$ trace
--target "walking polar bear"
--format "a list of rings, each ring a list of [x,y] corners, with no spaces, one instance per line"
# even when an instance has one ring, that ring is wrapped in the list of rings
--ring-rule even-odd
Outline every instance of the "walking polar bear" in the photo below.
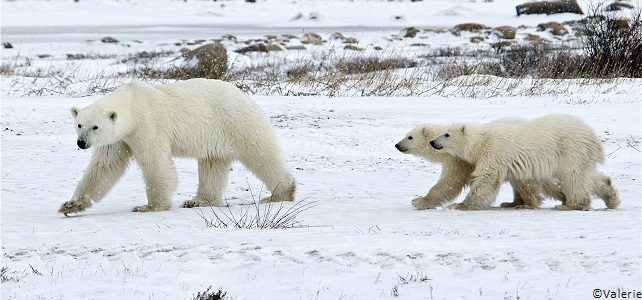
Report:
[[[184,202],[183,207],[191,207],[203,205],[223,205],[222,198],[231,165],[235,160],[239,160],[268,187],[273,194],[262,201],[291,201],[295,199],[296,182],[286,165],[270,122],[255,103],[232,84],[215,80],[193,79],[185,81],[162,85],[152,85],[144,83],[131,83],[123,86],[84,108],[71,110],[78,137],[77,144],[80,149],[96,148],[92,158],[71,200],[62,204],[58,212],[65,214],[81,212],[103,198],[125,172],[132,157],[141,166],[146,185],[147,204],[135,207],[132,211],[143,212],[167,210],[171,208],[171,196],[177,186],[177,174],[171,156],[197,158],[198,164],[199,184],[194,198]]]
[[[613,186],[610,178],[597,171],[597,165],[604,162],[605,156],[601,142],[591,128],[578,118],[570,115],[552,114],[524,122],[517,122],[509,124],[493,122],[481,125],[465,124],[456,124],[449,127],[441,134],[430,142],[433,148],[455,156],[475,166],[471,176],[471,187],[469,193],[463,202],[458,205],[458,209],[483,209],[489,207],[497,196],[501,184],[504,180],[515,181],[551,181],[558,185],[564,204],[555,207],[560,210],[591,210],[591,192],[596,194],[605,201],[607,208],[617,208],[620,203],[617,191]]]
[[[402,139],[395,146],[400,152],[417,156],[432,162],[441,164],[442,168],[441,177],[425,196],[419,197],[412,200],[413,207],[420,209],[432,209],[453,201],[463,190],[468,183],[474,170],[474,166],[460,158],[445,152],[437,150],[430,145],[430,141],[439,136],[448,126],[433,124],[423,124],[415,127]],[[544,200],[540,193],[564,202],[563,196],[556,185],[550,181],[537,182],[533,180],[524,181],[511,181],[514,193],[513,202],[502,203],[502,207],[529,208],[538,208]],[[518,118],[503,118],[493,122],[512,124],[526,121]]]

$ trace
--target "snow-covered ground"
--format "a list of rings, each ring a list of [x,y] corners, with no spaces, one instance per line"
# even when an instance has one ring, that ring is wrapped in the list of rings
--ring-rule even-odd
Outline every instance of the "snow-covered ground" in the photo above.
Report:
[[[208,228],[200,214],[213,218],[210,209],[185,209],[177,207],[196,192],[197,169],[195,160],[176,159],[179,181],[172,211],[142,214],[129,211],[146,201],[140,168],[134,165],[105,199],[82,214],[66,217],[56,213],[60,204],[69,199],[92,154],[78,149],[69,107],[87,105],[101,95],[72,92],[54,97],[29,95],[34,78],[2,73],[1,80],[1,185],[2,299],[187,299],[210,286],[226,291],[231,299],[374,299],[398,297],[404,299],[592,299],[594,289],[641,290],[641,233],[640,80],[593,81],[579,80],[530,82],[490,77],[466,77],[437,94],[420,97],[356,97],[352,98],[253,96],[272,121],[299,184],[299,200],[316,204],[297,216],[303,228],[277,229]],[[59,68],[95,74],[124,67],[117,61],[136,51],[178,50],[173,43],[179,39],[218,38],[230,32],[245,40],[271,34],[319,32],[326,38],[335,30],[358,37],[364,45],[382,43],[408,26],[445,27],[475,20],[490,25],[535,25],[540,22],[572,20],[574,15],[514,17],[515,1],[497,0],[492,2],[452,1],[395,2],[381,1],[260,1],[256,5],[238,1],[81,1],[75,4],[70,1],[2,1],[2,42],[12,42],[14,49],[2,49],[2,63],[29,58],[32,68]],[[611,176],[623,199],[620,209],[606,211],[601,200],[594,199],[592,212],[554,212],[555,201],[547,201],[540,210],[497,209],[469,212],[444,209],[418,211],[412,208],[409,200],[425,193],[438,180],[441,167],[398,152],[393,145],[417,123],[481,122],[508,116],[532,118],[551,112],[575,114],[587,121],[603,140],[608,158],[600,170]],[[241,164],[234,164],[226,194],[234,214],[246,210],[263,187]],[[460,37],[423,31],[425,47],[467,45]],[[240,57],[252,61],[302,55],[284,52]],[[414,40],[386,43],[387,52],[404,52]],[[66,53],[102,55],[79,62],[65,60]],[[505,184],[494,206],[512,199],[512,190]],[[88,43],[108,35],[121,39],[121,44]],[[309,51],[326,51],[329,43]],[[310,21],[310,12],[320,17]],[[52,57],[36,58],[45,52]],[[227,43],[229,51],[238,46]],[[304,18],[292,20],[300,12]]]

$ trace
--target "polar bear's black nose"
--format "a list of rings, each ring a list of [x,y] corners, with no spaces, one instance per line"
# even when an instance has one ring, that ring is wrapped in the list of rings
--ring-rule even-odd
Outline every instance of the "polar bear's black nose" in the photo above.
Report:
[[[77,140],[77,144],[80,149],[86,149],[87,147],[87,145],[85,141],[81,140]]]
[[[441,146],[436,144],[434,140],[432,141],[430,141],[430,145],[434,148],[438,150],[444,148]]]
[[[404,152],[408,150],[404,148],[403,148],[399,143],[395,145],[395,148],[401,152]]]

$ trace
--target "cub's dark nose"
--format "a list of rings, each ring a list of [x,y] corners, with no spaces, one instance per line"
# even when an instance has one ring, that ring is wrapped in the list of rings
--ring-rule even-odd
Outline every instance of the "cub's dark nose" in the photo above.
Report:
[[[434,141],[430,141],[430,145],[434,148],[438,150],[444,148],[441,146],[436,145],[436,144]]]
[[[77,140],[77,144],[80,149],[86,149],[87,147],[87,145],[85,141],[81,140]]]

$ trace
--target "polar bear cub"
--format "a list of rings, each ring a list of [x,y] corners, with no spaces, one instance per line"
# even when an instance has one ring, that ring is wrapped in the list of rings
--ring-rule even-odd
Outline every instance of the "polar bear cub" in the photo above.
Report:
[[[84,108],[71,108],[77,135],[77,146],[82,149],[95,148],[92,158],[70,201],[63,203],[58,212],[66,214],[80,212],[90,207],[93,201],[101,200],[125,172],[132,158],[138,163],[142,170],[146,186],[147,204],[135,207],[133,211],[143,212],[167,210],[171,208],[171,197],[177,186],[177,175],[172,156],[197,158],[199,182],[195,197],[185,202],[184,207],[204,205],[223,205],[222,198],[231,165],[237,159],[262,181],[273,194],[263,201],[293,201],[295,196],[296,182],[286,165],[275,134],[268,119],[261,111],[257,104],[233,85],[222,81],[202,79],[193,79],[164,85],[153,85],[137,82],[124,85]]]
[[[430,142],[433,148],[455,156],[475,166],[471,176],[471,189],[464,201],[457,207],[461,209],[486,209],[497,197],[500,184],[505,180],[515,181],[534,180],[551,180],[557,182],[565,201],[564,204],[555,207],[561,210],[591,210],[591,193],[593,192],[603,199],[608,208],[617,208],[620,203],[617,191],[613,186],[610,178],[597,171],[597,165],[604,162],[605,156],[601,142],[591,128],[578,118],[570,115],[552,114],[521,123],[512,124],[490,123],[480,125],[468,124],[456,124],[449,127],[440,135]]]
[[[430,141],[439,136],[448,126],[435,124],[422,124],[415,127],[401,140],[395,146],[400,152],[417,156],[431,162],[441,164],[442,168],[440,178],[425,196],[413,199],[411,203],[416,209],[432,209],[453,201],[463,190],[468,183],[474,170],[474,166],[460,158],[443,151],[438,151],[430,145]],[[555,191],[556,187],[545,181],[546,186],[542,187],[539,183],[530,181],[524,182],[516,181],[511,183],[514,193],[513,202],[502,203],[502,207],[531,208],[538,208],[544,200],[539,192],[543,192],[551,197],[558,198],[554,192],[547,192],[551,190]],[[525,122],[525,120],[517,118],[503,118],[494,122],[512,123]]]

